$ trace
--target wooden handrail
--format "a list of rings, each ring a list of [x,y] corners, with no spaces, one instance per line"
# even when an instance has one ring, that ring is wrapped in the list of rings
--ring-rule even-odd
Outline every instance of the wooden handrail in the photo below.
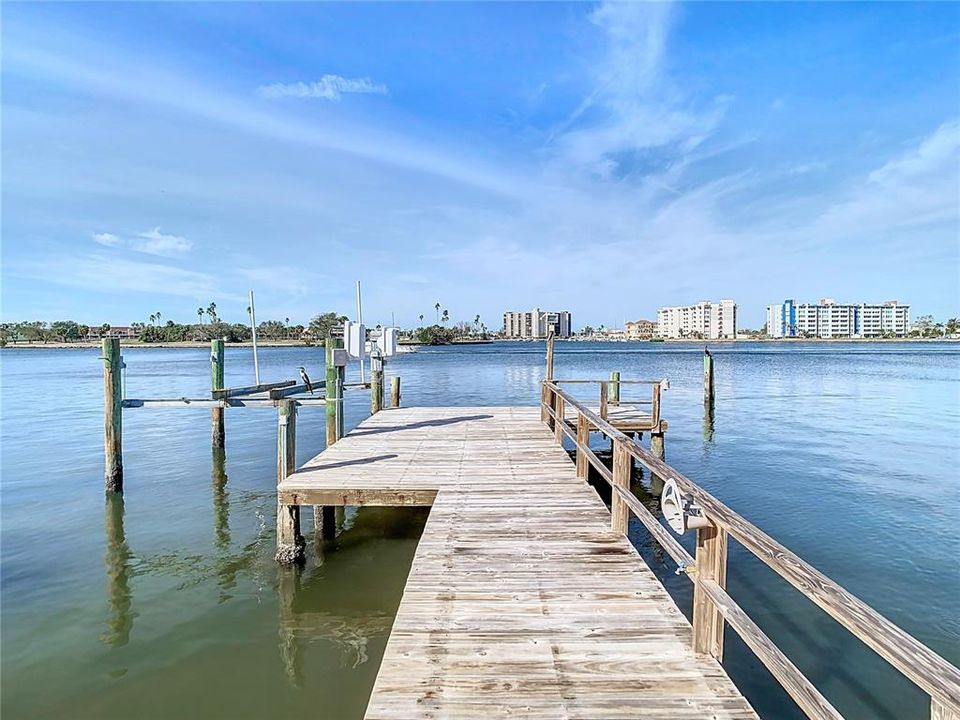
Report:
[[[584,416],[597,430],[625,448],[630,455],[651,472],[665,479],[671,478],[700,506],[702,514],[734,538],[845,628],[931,696],[935,717],[952,719],[960,716],[960,670],[783,546],[698,485],[652,454],[596,413],[561,389],[556,382],[544,382],[543,399],[552,401],[554,396]],[[754,633],[755,626],[719,585],[704,583],[703,588],[717,609],[758,656],[810,717],[840,717],[824,711],[824,706],[810,692],[809,681],[790,664],[784,665],[774,656],[761,656],[758,648],[766,653],[770,649]],[[683,567],[689,567],[691,558],[670,536],[672,543],[664,541],[665,529],[638,501],[632,503],[625,497],[631,493],[613,488],[672,557]],[[565,432],[581,450],[575,436],[571,436],[564,420],[560,417],[557,424],[566,427]],[[790,672],[795,684],[791,687],[780,674]],[[780,669],[775,672],[768,661]],[[738,627],[753,636],[748,638]],[[661,528],[655,531],[653,523]]]
[[[580,379],[554,379],[552,382],[557,385],[562,384],[596,384],[602,382],[611,382],[609,378],[600,380]],[[627,380],[621,379],[616,381],[622,384],[639,384],[654,385],[661,384],[666,381],[662,379],[658,380]]]

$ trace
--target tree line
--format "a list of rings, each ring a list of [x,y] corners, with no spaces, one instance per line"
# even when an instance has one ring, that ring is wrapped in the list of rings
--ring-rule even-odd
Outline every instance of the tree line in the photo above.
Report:
[[[145,343],[171,343],[193,341],[208,341],[215,338],[222,338],[229,342],[249,342],[253,336],[249,324],[224,322],[217,314],[215,302],[206,308],[198,308],[198,323],[180,323],[168,318],[164,323],[162,312],[151,313],[148,322],[134,322],[129,326],[138,341]],[[66,343],[94,340],[116,334],[116,329],[108,323],[92,326],[70,320],[51,321],[29,321],[0,324],[0,347],[12,342],[41,343],[55,342]],[[317,314],[307,326],[300,324],[290,325],[290,318],[265,320],[257,324],[258,340],[292,340],[311,343],[321,341],[330,335],[331,330],[348,318],[333,312]]]

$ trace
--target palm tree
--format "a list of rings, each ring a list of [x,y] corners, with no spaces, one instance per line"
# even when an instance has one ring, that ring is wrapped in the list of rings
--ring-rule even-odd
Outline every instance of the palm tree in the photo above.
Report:
[[[479,330],[480,320],[480,316],[478,313],[475,317],[474,322],[474,326],[475,330]]]
[[[161,314],[158,310],[155,314],[156,320],[158,323],[161,318]]]
[[[449,318],[449,313],[448,309],[444,309],[443,312],[442,317],[442,321],[444,325],[448,322]]]
[[[285,332],[285,339],[289,339],[289,325],[290,321],[289,317],[285,317],[285,323],[286,327]]]
[[[202,307],[199,307],[197,311],[198,317],[200,318],[200,322],[201,326],[203,324],[203,320],[204,310]]]
[[[437,313],[437,322],[439,325],[440,319],[440,313],[441,305],[438,301],[435,305],[435,309]]]
[[[217,317],[216,306],[215,302],[211,302],[208,307],[206,311],[207,315],[211,318],[211,322],[215,321]]]
[[[157,319],[155,314],[151,314],[149,317],[150,323],[153,324],[156,322],[156,318]]]
[[[420,314],[419,317],[420,326],[422,327],[424,318],[424,314]]]

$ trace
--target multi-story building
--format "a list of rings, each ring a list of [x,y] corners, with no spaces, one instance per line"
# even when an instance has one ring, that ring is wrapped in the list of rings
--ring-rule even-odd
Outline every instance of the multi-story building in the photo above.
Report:
[[[653,335],[656,329],[656,322],[641,319],[636,321],[630,321],[625,323],[625,336],[627,340],[643,340],[650,339]]]
[[[771,305],[767,307],[766,334],[770,337],[776,338],[791,337],[795,336],[796,332],[797,318],[797,310],[794,300],[790,299],[778,305]]]
[[[571,334],[571,314],[566,311],[543,311],[538,308],[525,312],[521,311],[517,312],[511,311],[505,312],[503,318],[503,333],[505,338],[541,339],[546,338],[552,331],[557,338],[568,338]]]
[[[823,298],[816,304],[796,304],[794,300],[786,300],[782,304],[767,306],[767,334],[772,337],[857,338],[881,337],[889,334],[898,337],[906,336],[909,330],[909,305],[901,305],[895,299],[881,304],[840,304],[831,298]]]
[[[722,300],[718,303],[702,302],[688,306],[663,307],[658,310],[656,334],[663,338],[730,339],[735,339],[737,331],[737,304],[732,300]]]

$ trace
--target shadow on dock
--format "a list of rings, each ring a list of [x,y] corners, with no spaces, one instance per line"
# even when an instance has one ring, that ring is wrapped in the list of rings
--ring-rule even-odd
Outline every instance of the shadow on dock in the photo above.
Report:
[[[401,425],[379,426],[375,428],[356,430],[350,432],[351,436],[363,436],[409,430],[427,427],[437,427],[450,425],[464,422],[488,419],[492,418],[492,415],[484,414],[478,414],[474,415],[467,415],[448,418],[410,423]]]

